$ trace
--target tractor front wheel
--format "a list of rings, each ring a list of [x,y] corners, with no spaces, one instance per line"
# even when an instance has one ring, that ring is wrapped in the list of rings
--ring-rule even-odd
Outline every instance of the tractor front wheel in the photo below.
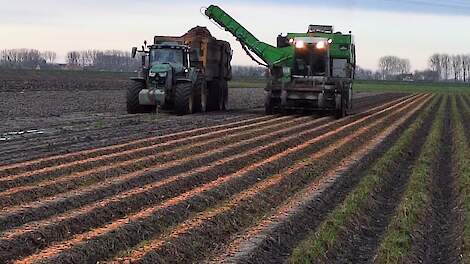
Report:
[[[148,113],[152,112],[154,108],[153,106],[141,105],[139,102],[139,94],[141,90],[145,88],[145,84],[138,82],[134,82],[129,86],[127,90],[127,111],[129,114]]]
[[[177,114],[179,115],[183,115],[190,114],[194,113],[195,107],[195,105],[193,93],[193,88],[191,83],[181,83],[176,85],[175,96],[175,109]]]

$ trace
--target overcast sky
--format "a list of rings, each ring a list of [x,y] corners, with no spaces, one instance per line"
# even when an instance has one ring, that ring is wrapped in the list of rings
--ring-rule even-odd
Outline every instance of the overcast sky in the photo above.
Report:
[[[70,50],[93,49],[114,49],[129,50],[133,46],[141,45],[144,39],[151,41],[153,35],[181,35],[194,25],[207,26],[214,36],[230,41],[235,54],[233,64],[244,65],[254,65],[232,36],[217,27],[200,13],[201,7],[213,4],[218,4],[261,40],[274,45],[278,34],[290,32],[305,32],[309,24],[333,24],[336,30],[345,32],[352,30],[356,40],[359,65],[376,70],[378,58],[384,55],[395,55],[410,59],[414,69],[426,69],[428,56],[436,52],[455,54],[470,54],[470,0],[450,0],[444,1],[422,0],[331,0],[327,1],[307,0],[274,1],[264,0],[215,1],[155,0],[73,0],[26,0],[20,1],[0,0],[0,49],[15,48],[31,48],[57,51],[62,61],[66,52]]]

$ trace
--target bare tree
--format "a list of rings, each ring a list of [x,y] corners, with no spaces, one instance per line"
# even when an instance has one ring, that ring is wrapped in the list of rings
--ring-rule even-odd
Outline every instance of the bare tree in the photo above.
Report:
[[[379,59],[379,67],[380,71],[382,74],[382,79],[386,80],[389,79],[394,79],[397,75],[401,75],[410,73],[411,68],[410,61],[407,59],[402,59],[395,56],[386,56]]]
[[[460,80],[460,78],[462,70],[461,65],[462,67],[462,59],[460,55],[452,55],[454,56],[450,56],[450,58],[452,70],[454,77],[454,81],[456,81],[456,82]]]
[[[78,67],[80,62],[80,53],[76,51],[71,51],[67,53],[67,64],[74,67]]]
[[[429,60],[429,66],[431,70],[437,72],[439,75],[439,79],[441,78],[442,72],[441,55],[439,54],[435,54],[431,56]]]

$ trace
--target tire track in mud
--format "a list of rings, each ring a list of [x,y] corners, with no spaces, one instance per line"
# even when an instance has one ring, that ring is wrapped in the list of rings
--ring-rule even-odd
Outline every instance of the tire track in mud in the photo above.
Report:
[[[219,179],[215,181],[219,183],[215,185],[212,186],[215,187],[221,185],[220,178]],[[365,120],[370,119],[370,117],[364,117],[362,121],[361,122],[363,122]],[[341,132],[336,129],[337,130],[333,130],[334,133],[333,134]],[[351,125],[347,125],[346,126],[351,128],[349,129],[353,129],[350,127],[354,127]],[[290,152],[295,153],[295,148],[294,150],[290,150]],[[376,114],[377,118],[381,116],[380,114]],[[358,125],[359,127],[360,122],[357,121],[355,121]],[[320,138],[316,140],[319,141],[322,136],[320,136]],[[317,149],[320,146],[316,146]],[[247,184],[242,182],[244,186],[245,184]],[[254,180],[256,181],[256,177]],[[322,137],[325,138],[325,136]],[[212,187],[209,188],[212,189]],[[244,188],[240,189],[243,190],[243,189]],[[299,155],[301,154],[296,154]],[[280,165],[275,165],[278,166]],[[208,185],[211,186],[213,185]],[[172,211],[174,211],[173,209]],[[125,221],[127,221],[126,219]],[[89,244],[88,242],[87,244]],[[222,178],[223,180],[223,177]],[[197,206],[197,203],[196,204]]]
[[[262,262],[281,263],[290,255],[292,248],[320,223],[333,208],[342,201],[347,194],[359,181],[363,172],[394,142],[415,118],[418,114],[419,109],[423,109],[427,103],[423,102],[420,106],[404,115],[396,122],[371,140],[366,142],[361,148],[339,162],[340,166],[325,173],[322,178],[314,182],[293,197],[273,214],[252,227],[235,236],[229,244],[216,251],[206,262],[213,263],[258,263]]]

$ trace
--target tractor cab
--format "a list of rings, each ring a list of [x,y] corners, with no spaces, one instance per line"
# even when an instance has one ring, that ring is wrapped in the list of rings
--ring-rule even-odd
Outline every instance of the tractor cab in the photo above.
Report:
[[[189,57],[189,48],[183,45],[179,45],[176,43],[163,43],[159,44],[150,46],[149,59],[150,69],[155,70],[154,72],[158,73],[158,69],[163,68],[168,68],[170,67],[174,70],[175,74],[186,74],[190,64]],[[163,67],[161,66],[166,65]]]

